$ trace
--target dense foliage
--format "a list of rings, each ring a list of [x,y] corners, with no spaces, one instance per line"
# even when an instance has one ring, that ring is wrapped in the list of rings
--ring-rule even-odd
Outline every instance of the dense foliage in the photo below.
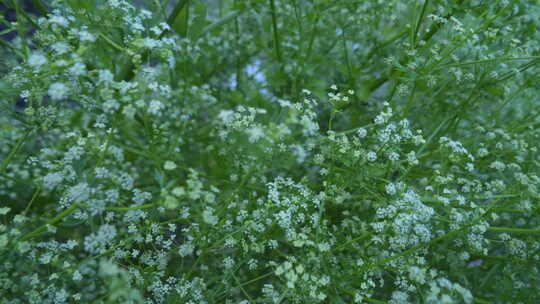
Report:
[[[540,190],[539,119],[540,5],[536,0],[226,0],[218,1],[160,0],[32,1],[36,12],[31,12],[18,0],[0,0],[4,8],[0,45],[0,303],[393,303],[540,303]]]

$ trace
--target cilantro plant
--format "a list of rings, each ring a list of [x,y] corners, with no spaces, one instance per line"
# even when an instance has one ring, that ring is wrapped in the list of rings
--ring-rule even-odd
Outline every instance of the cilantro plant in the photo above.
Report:
[[[154,0],[150,1],[0,0],[0,303],[188,303],[192,304],[363,303],[540,303],[540,163],[539,144],[540,6],[536,0],[312,0]]]

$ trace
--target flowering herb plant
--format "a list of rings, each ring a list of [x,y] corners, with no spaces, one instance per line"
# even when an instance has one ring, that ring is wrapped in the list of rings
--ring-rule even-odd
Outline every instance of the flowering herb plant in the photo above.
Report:
[[[540,299],[540,195],[539,120],[540,6],[535,0],[364,0],[229,0],[217,1],[33,0],[34,13],[22,0],[1,0],[0,91],[0,303],[228,303],[232,304],[281,303],[539,303]]]

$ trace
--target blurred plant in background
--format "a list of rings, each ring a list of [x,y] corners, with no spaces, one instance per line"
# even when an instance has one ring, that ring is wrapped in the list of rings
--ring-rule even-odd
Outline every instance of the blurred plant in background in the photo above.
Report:
[[[0,303],[535,303],[539,301],[540,233],[538,65],[540,61],[540,5],[534,0],[467,1],[231,0],[216,1],[162,0],[131,2],[120,0],[81,1],[1,0],[0,84]]]

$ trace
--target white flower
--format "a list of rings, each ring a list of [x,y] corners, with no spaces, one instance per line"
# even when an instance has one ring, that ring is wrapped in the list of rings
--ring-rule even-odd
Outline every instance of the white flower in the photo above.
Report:
[[[56,43],[55,43],[51,46],[54,51],[59,55],[60,55],[64,54],[68,52],[70,48],[68,44],[64,42],[58,42]]]
[[[234,265],[235,263],[233,259],[229,256],[225,258],[223,262],[223,266],[227,269],[231,269]]]
[[[218,217],[213,214],[213,208],[209,207],[208,207],[202,212],[203,220],[204,222],[211,225],[217,225],[218,223]]]
[[[368,161],[372,162],[376,161],[377,157],[377,154],[375,152],[371,151],[369,152],[368,152],[366,157]]]
[[[181,245],[180,244],[178,252],[180,256],[185,257],[192,254],[193,253],[195,248],[194,248],[193,244],[189,243],[186,243]]]
[[[85,30],[82,30],[78,32],[79,38],[81,41],[85,41],[94,42],[96,39],[96,37],[92,34]]]
[[[173,170],[177,168],[177,166],[173,161],[167,160],[164,164],[164,169],[167,170]]]
[[[56,24],[61,26],[64,27],[68,26],[69,24],[69,20],[62,16],[58,16],[56,15],[49,18],[49,22],[52,24]]]
[[[395,161],[399,160],[399,156],[400,157],[398,153],[396,152],[391,152],[388,156],[388,157],[391,161]]]
[[[138,189],[135,189],[131,192],[133,192],[133,201],[139,204],[142,204],[147,201],[151,199],[152,197],[151,193],[147,192],[144,192]]]
[[[90,194],[90,187],[85,183],[80,183],[70,188],[68,192],[68,198],[72,201],[76,203],[80,203],[87,200],[89,198]]]
[[[375,124],[379,125],[384,124],[386,120],[385,119],[383,115],[380,115],[376,116],[376,117],[374,121]]]
[[[488,166],[491,168],[500,171],[504,171],[506,169],[506,165],[503,162],[499,161],[494,161]]]
[[[56,172],[54,173],[49,173],[45,176],[43,178],[44,188],[48,190],[52,189],[62,182],[64,178],[64,176],[60,173]]]
[[[358,129],[357,133],[358,137],[363,138],[367,135],[367,130],[363,128],[359,128],[361,129]]]
[[[116,227],[112,225],[105,224],[105,225],[100,226],[99,230],[85,237],[84,244],[85,250],[90,253],[93,254],[104,252],[107,245],[109,243],[113,240],[117,233]]]
[[[5,215],[12,209],[8,207],[3,207],[1,208],[0,209],[0,215]]]
[[[402,304],[409,303],[408,297],[407,293],[400,291],[394,291],[392,294],[392,298],[390,302],[390,303],[395,304]]]
[[[159,40],[154,39],[150,38],[144,38],[143,42],[144,46],[150,49],[155,48],[159,46]]]
[[[81,273],[77,270],[73,273],[73,277],[72,277],[74,281],[79,281],[83,278],[82,277]]]
[[[48,61],[46,57],[43,54],[39,53],[35,53],[31,55],[28,60],[28,64],[33,67],[38,68],[42,65],[46,64]]]
[[[112,82],[113,80],[113,74],[107,69],[101,69],[103,70],[99,70],[99,80],[100,84],[102,82],[107,84]]]
[[[417,165],[419,162],[417,158],[416,159],[416,155],[415,151],[412,151],[407,154],[407,161],[412,165]]]
[[[28,90],[24,90],[20,93],[20,97],[24,99],[28,98],[31,94],[32,93]]]
[[[262,138],[263,138],[265,134],[262,128],[258,126],[254,126],[246,130],[249,136],[249,141],[252,143],[254,143],[258,141]]]
[[[48,264],[52,260],[53,254],[52,252],[47,252],[41,256],[39,260],[40,263],[43,264]]]
[[[478,151],[479,158],[480,157],[484,157],[488,155],[489,153],[489,151],[485,148],[480,148]]]
[[[56,100],[60,100],[64,99],[67,95],[69,91],[69,89],[65,84],[60,82],[56,82],[56,83],[51,84],[47,92],[51,99]]]
[[[386,193],[390,195],[394,195],[396,192],[396,186],[392,183],[390,183],[385,186]]]
[[[164,104],[157,100],[151,100],[148,108],[148,112],[155,115],[159,115],[161,110],[164,108]]]
[[[184,194],[185,196],[185,189],[182,187],[175,187],[171,192],[174,196],[179,197],[183,196]]]
[[[73,75],[78,76],[82,75],[86,73],[86,67],[84,63],[78,62],[76,63],[68,69],[68,72]]]
[[[425,275],[425,270],[415,266],[411,266],[408,270],[410,279],[417,282],[421,284],[423,284],[425,283],[425,279],[426,273]]]

